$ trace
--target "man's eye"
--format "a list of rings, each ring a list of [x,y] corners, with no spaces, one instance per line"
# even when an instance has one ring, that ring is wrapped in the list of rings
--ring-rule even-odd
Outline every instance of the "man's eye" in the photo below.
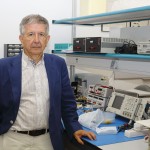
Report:
[[[29,33],[28,36],[33,36],[34,34],[33,33]]]
[[[42,37],[45,37],[45,34],[43,33],[38,34]]]

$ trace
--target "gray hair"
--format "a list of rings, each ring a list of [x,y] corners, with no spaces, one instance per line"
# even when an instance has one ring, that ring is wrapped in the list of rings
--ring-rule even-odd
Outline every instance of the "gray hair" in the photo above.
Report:
[[[20,24],[20,34],[23,35],[24,33],[24,26],[27,24],[37,23],[40,24],[45,24],[46,26],[46,34],[50,33],[49,32],[49,23],[47,19],[42,16],[38,14],[33,14],[29,15],[23,18]]]

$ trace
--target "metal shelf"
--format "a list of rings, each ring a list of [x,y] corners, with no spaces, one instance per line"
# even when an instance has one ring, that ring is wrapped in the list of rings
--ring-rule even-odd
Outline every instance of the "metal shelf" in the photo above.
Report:
[[[62,55],[72,56],[85,57],[91,57],[96,58],[94,57],[100,58],[104,58],[119,59],[125,59],[130,60],[128,59],[134,60],[149,61],[150,63],[150,55],[146,54],[145,55],[143,54],[124,54],[108,53],[90,53],[74,52],[65,52],[54,50],[52,50],[52,53]]]
[[[116,72],[123,72],[135,74],[140,75],[150,76],[150,70],[148,69],[150,64],[150,55],[129,54],[104,54],[98,53],[100,54],[86,53],[66,53],[53,51],[54,54],[61,55],[65,55],[67,65],[82,68],[80,67],[87,68],[100,69],[109,70],[113,70]]]
[[[68,18],[59,20],[52,20],[53,24],[67,24],[84,25],[98,25],[109,24],[125,22],[140,21],[145,20],[149,20],[150,18],[150,6],[143,6],[145,7],[140,7],[128,9],[118,11],[114,11],[105,13],[91,15],[79,17],[72,18]]]

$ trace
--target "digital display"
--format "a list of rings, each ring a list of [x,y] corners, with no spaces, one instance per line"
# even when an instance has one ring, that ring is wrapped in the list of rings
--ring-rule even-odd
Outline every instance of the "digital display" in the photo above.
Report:
[[[117,95],[116,95],[112,105],[113,108],[120,109],[124,99],[124,97]]]

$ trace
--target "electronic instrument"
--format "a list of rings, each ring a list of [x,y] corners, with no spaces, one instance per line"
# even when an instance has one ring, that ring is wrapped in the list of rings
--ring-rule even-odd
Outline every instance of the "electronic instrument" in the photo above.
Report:
[[[145,119],[144,117],[145,113],[148,114],[150,103],[149,105],[150,97],[150,92],[143,91],[135,89],[134,89],[127,91],[118,89],[114,92],[113,92],[108,104],[108,108],[107,106],[106,111],[109,111],[117,114],[118,115],[119,115],[134,121],[139,120]]]

